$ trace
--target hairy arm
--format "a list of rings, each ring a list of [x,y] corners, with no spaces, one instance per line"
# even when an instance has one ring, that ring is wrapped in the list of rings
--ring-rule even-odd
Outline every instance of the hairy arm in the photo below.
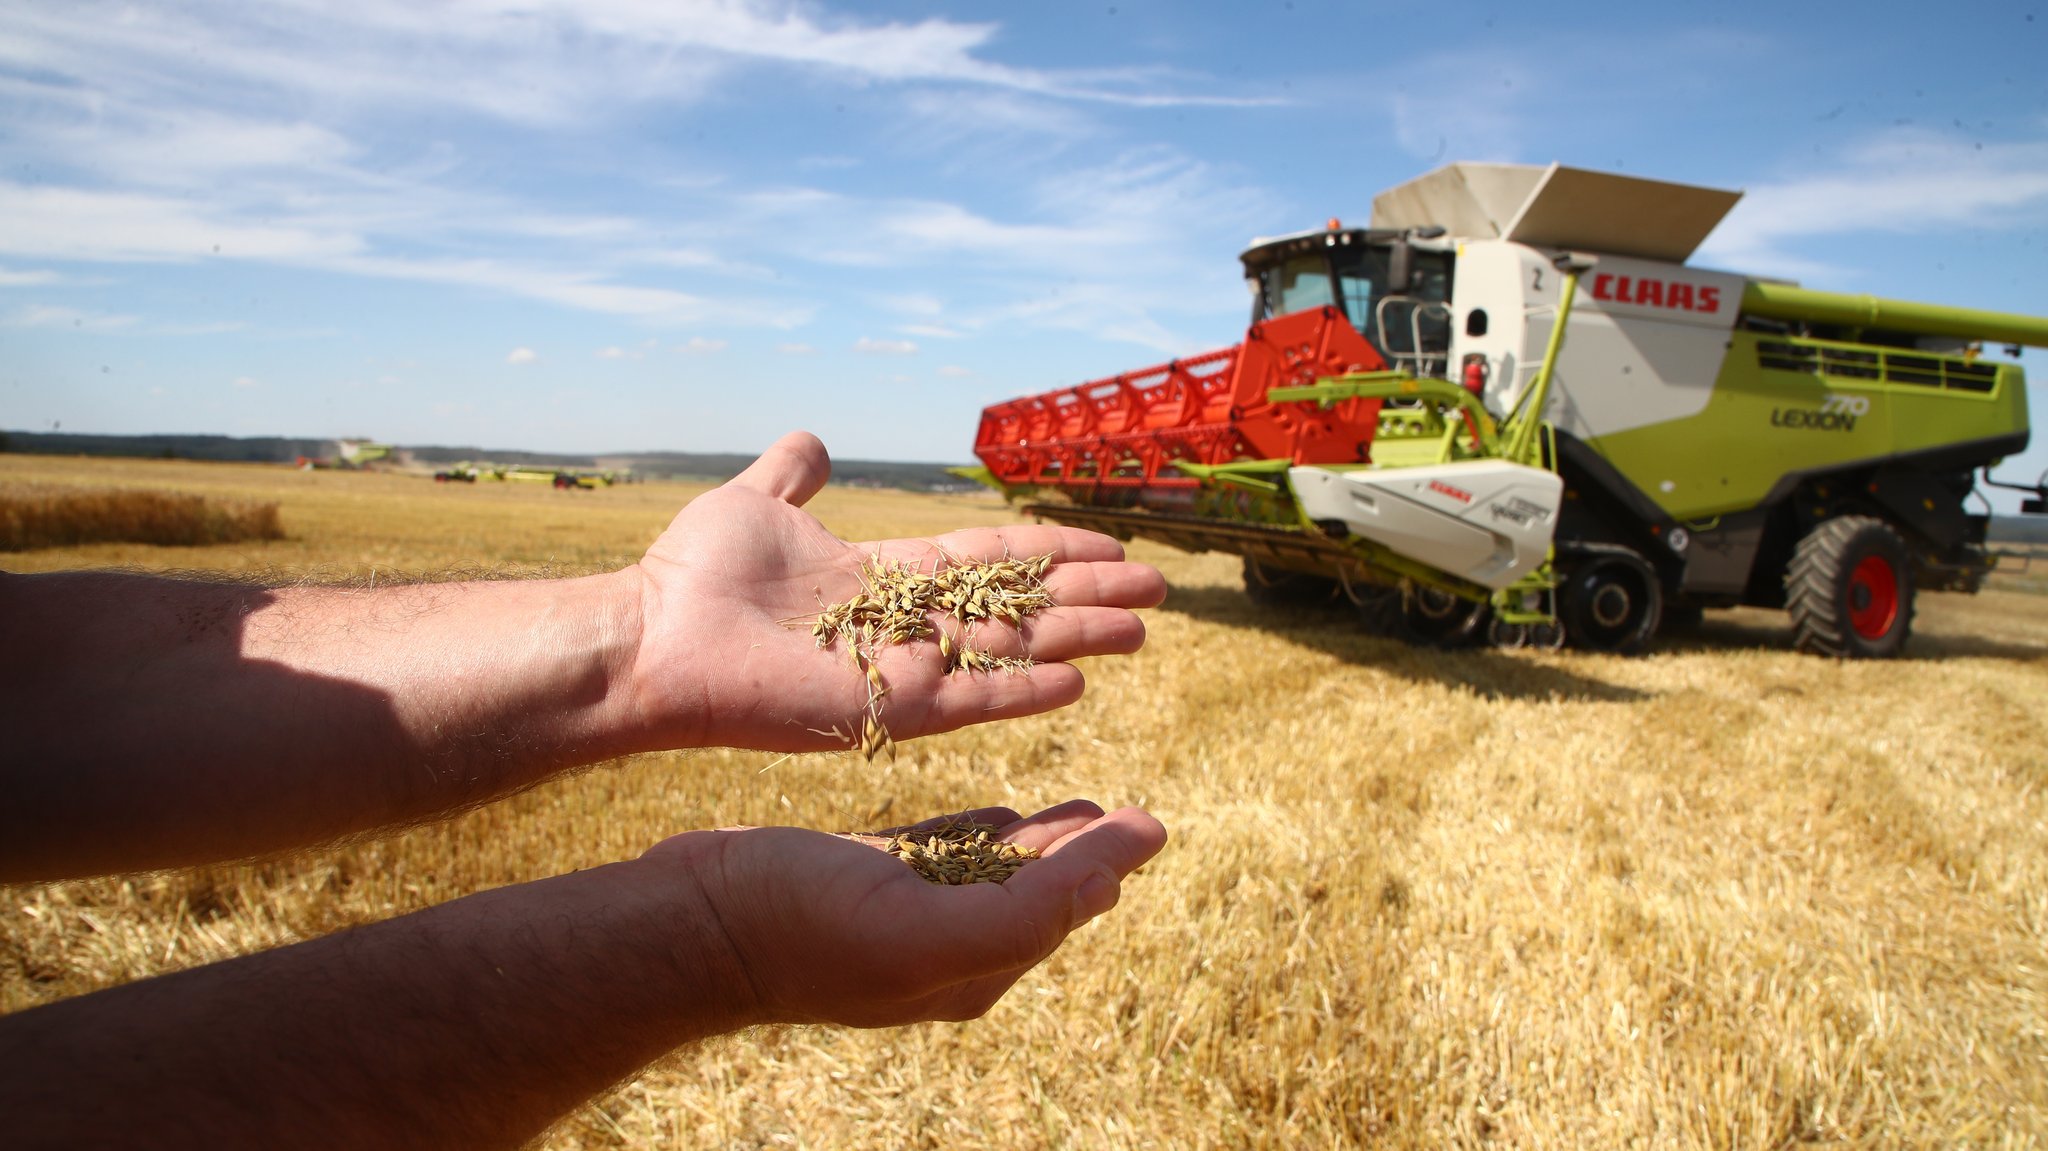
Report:
[[[1114,540],[1075,530],[1027,525],[854,545],[837,539],[802,508],[830,472],[821,444],[801,432],[783,439],[738,479],[688,504],[640,562],[622,571],[574,580],[415,585],[372,589],[258,588],[109,573],[0,576],[0,651],[34,655],[0,660],[0,724],[10,742],[0,766],[0,882],[152,868],[256,855],[458,810],[574,767],[646,749],[722,745],[793,751],[846,746],[867,698],[868,683],[843,652],[819,650],[807,630],[787,624],[855,591],[860,563],[873,553],[928,566],[940,558],[1054,554],[1046,581],[1061,607],[983,642],[1043,661],[1029,675],[947,676],[930,642],[887,651],[879,664],[890,685],[882,717],[899,739],[1061,706],[1078,698],[1083,684],[1070,659],[1136,650],[1144,629],[1130,609],[1159,603],[1165,586],[1153,569],[1125,562]]]
[[[402,586],[376,589],[262,588],[113,573],[0,577],[0,649],[36,655],[0,662],[0,712],[11,743],[0,769],[11,802],[0,807],[0,881],[61,877],[246,857],[449,811],[531,783],[553,770],[627,751],[616,688],[633,639],[634,599],[618,575],[571,581]]]
[[[1115,904],[1121,879],[1162,847],[1165,832],[1144,813],[1071,802],[1022,822],[1006,809],[973,813],[1009,825],[1005,836],[1048,852],[1002,885],[936,888],[873,848],[813,832],[781,829],[689,833],[664,842],[637,860],[460,899],[416,914],[302,944],[122,987],[0,1018],[0,1104],[15,1146],[54,1147],[126,1142],[147,1129],[152,1146],[505,1147],[527,1142],[582,1101],[689,1041],[761,1022],[825,1021],[867,1026],[978,1016],[1076,927]],[[901,940],[919,939],[915,961],[906,960]]]

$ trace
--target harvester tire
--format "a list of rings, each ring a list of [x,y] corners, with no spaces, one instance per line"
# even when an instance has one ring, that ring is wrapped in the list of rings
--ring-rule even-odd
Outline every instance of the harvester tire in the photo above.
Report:
[[[1662,587],[1655,571],[1639,554],[1623,548],[1588,553],[1569,565],[1560,589],[1561,619],[1569,642],[1582,649],[1619,654],[1636,654],[1644,649],[1658,630],[1662,609]]]
[[[1474,602],[1435,587],[1415,586],[1404,592],[1401,620],[1402,637],[1413,643],[1450,648],[1469,646],[1485,636],[1491,617],[1490,605],[1482,602]]]
[[[1883,520],[1867,516],[1842,516],[1824,520],[1799,542],[1786,574],[1786,603],[1794,628],[1796,646],[1802,651],[1845,659],[1888,658],[1898,655],[1908,639],[1914,607],[1914,583],[1911,554],[1899,533]]]
[[[1275,607],[1294,607],[1327,605],[1336,602],[1342,593],[1338,581],[1325,577],[1262,565],[1255,559],[1247,557],[1243,561],[1243,581],[1247,594],[1255,603]]]

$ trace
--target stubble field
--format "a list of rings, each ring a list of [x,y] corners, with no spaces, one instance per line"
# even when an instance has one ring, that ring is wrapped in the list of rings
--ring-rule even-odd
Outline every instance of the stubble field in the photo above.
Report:
[[[894,761],[709,751],[643,756],[558,781],[481,811],[380,839],[252,865],[0,890],[0,1011],[27,1006],[403,913],[474,891],[623,858],[682,828],[775,822],[843,831],[995,802],[1028,810],[1075,796],[1149,807],[1175,838],[1126,888],[1122,907],[1082,931],[981,1021],[877,1032],[762,1029],[684,1051],[570,1118],[551,1147],[1058,1148],[2039,1146],[2048,1135],[2048,599],[2007,578],[1980,597],[1925,596],[1907,661],[1846,665],[1793,654],[1780,615],[1722,614],[1644,657],[1420,650],[1359,633],[1342,614],[1255,609],[1240,592],[1236,561],[1135,544],[1132,555],[1161,567],[1173,589],[1138,656],[1089,664],[1089,696],[1066,712],[907,743]],[[653,484],[582,493],[225,465],[0,457],[0,485],[137,487],[279,503],[286,540],[190,549],[108,545],[0,556],[4,571],[101,566],[258,572],[283,580],[580,572],[628,563],[699,487]],[[1013,517],[995,500],[828,488],[812,509],[845,538],[929,533]]]

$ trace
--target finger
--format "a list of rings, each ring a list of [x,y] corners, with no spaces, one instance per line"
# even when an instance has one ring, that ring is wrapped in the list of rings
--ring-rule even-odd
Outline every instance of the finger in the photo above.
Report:
[[[1103,812],[1099,805],[1084,799],[1074,799],[1024,817],[1010,807],[998,806],[969,809],[956,813],[931,817],[915,824],[876,831],[876,835],[893,835],[933,829],[954,823],[967,822],[992,826],[998,829],[997,838],[1039,851],[1102,817]]]
[[[1047,571],[1042,582],[1056,605],[1069,606],[1093,605],[1132,608],[1156,607],[1164,600],[1168,589],[1163,575],[1150,565],[1126,562],[1070,562],[1057,564]]]
[[[956,645],[973,647],[997,656],[1027,656],[1041,663],[1059,663],[1092,656],[1132,654],[1143,647],[1147,629],[1142,618],[1123,608],[1076,607],[1046,609],[1026,619],[1019,629],[997,622],[980,622],[965,635],[955,637]]]
[[[950,731],[976,723],[1034,715],[1072,704],[1081,697],[1085,684],[1082,674],[1070,664],[1052,663],[1031,667],[1028,672],[1001,670],[947,675],[931,695],[913,704],[908,698],[884,700],[883,721],[901,738]]]
[[[1042,858],[1012,876],[1005,887],[1018,882],[1040,868],[1046,872],[1038,881],[1070,889],[1074,904],[1074,927],[1107,911],[1119,901],[1121,880],[1161,852],[1167,841],[1167,831],[1158,820],[1142,809],[1127,806],[1074,830],[1044,848]]]
[[[1020,524],[997,528],[985,527],[956,530],[926,541],[908,540],[888,541],[893,544],[912,545],[923,549],[921,556],[929,556],[934,549],[954,558],[985,561],[1010,557],[1025,558],[1051,553],[1055,563],[1119,561],[1124,557],[1123,545],[1111,537],[1082,529],[1040,524]]]
[[[1000,839],[1040,851],[1084,828],[1104,816],[1099,805],[1084,799],[1075,799],[1045,809],[1027,818],[1015,820],[1001,828]]]
[[[1060,662],[1100,655],[1128,655],[1142,649],[1147,634],[1144,620],[1124,608],[1055,608],[1026,620],[1019,634],[1020,646],[1034,658],[1048,662]]]
[[[766,493],[795,506],[802,506],[824,486],[830,475],[829,456],[822,442],[809,432],[795,431],[782,437],[729,483]]]
[[[1126,875],[1154,857],[1165,846],[1167,835],[1165,828],[1157,819],[1141,808],[1125,807],[1066,833],[1043,849],[1047,857],[1071,851],[1083,852],[1090,861],[1110,866],[1120,876]]]
[[[929,830],[955,822],[969,822],[1005,828],[1018,824],[1022,818],[1014,809],[999,806],[963,810],[957,813],[934,816],[913,824],[884,829],[873,833],[879,835],[895,835],[909,832]]]

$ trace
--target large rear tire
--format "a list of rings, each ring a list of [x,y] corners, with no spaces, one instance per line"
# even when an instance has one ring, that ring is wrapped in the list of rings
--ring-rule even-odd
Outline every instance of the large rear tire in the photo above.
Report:
[[[1825,520],[1800,541],[1786,575],[1787,608],[1794,627],[1796,647],[1805,652],[1847,659],[1891,658],[1901,653],[1909,635],[1914,606],[1914,585],[1910,552],[1898,532],[1882,520],[1866,516],[1842,516]]]

